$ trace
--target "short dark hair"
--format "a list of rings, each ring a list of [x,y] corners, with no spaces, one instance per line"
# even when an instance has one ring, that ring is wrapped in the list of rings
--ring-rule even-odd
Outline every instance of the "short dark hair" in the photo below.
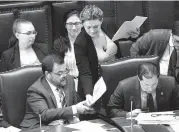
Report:
[[[82,22],[86,21],[87,20],[92,20],[99,19],[101,21],[103,18],[103,11],[98,7],[94,5],[86,5],[83,9],[80,14],[80,18]]]
[[[66,13],[65,13],[63,21],[64,25],[65,26],[67,19],[72,16],[75,15],[80,18],[80,12],[75,9],[72,9],[70,10]]]
[[[172,29],[172,34],[175,35],[179,36],[179,20],[178,20],[174,22]]]
[[[14,36],[15,34],[15,33],[19,31],[19,28],[20,24],[25,23],[33,23],[31,21],[20,18],[16,19],[13,23],[12,29],[13,31]]]
[[[70,10],[64,14],[64,17],[63,22],[64,28],[66,26],[66,22],[68,18],[74,15],[77,15],[75,16],[79,17],[80,20],[80,12],[79,11],[75,9],[72,9]],[[67,34],[67,32],[66,27],[65,29],[64,33],[65,31],[64,36],[68,35]]]
[[[155,74],[158,78],[159,74],[159,67],[155,64],[150,62],[147,62],[143,63],[138,66],[137,73],[140,80],[144,80],[142,78],[143,75],[145,78],[152,78]]]
[[[46,72],[44,71],[52,72],[54,64],[55,63],[60,64],[64,64],[64,59],[60,56],[56,54],[52,54],[47,56],[43,59],[42,64],[42,70],[44,74]]]

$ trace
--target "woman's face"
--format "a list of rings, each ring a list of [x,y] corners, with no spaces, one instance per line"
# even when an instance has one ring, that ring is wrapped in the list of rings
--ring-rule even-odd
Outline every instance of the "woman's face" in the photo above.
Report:
[[[70,35],[72,37],[77,37],[78,35],[81,31],[82,25],[81,21],[78,16],[74,14],[75,15],[70,16],[67,20],[66,23],[66,28],[69,36]]]
[[[102,21],[98,20],[100,19],[97,19],[93,20],[87,20],[83,22],[83,25],[86,31],[91,37],[95,37],[99,36],[99,34],[101,31],[101,27]]]

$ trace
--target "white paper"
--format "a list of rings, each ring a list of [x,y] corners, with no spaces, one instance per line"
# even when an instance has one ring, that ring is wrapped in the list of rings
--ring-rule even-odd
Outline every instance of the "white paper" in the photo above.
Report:
[[[176,123],[169,126],[176,132],[179,132],[179,122]]]
[[[125,21],[120,27],[113,37],[112,40],[113,41],[115,41],[122,38],[128,38],[130,37],[128,33],[131,31],[135,31],[137,28],[141,28],[140,27],[144,22],[147,18],[148,17],[136,16],[135,17],[133,20],[129,21]]]
[[[7,132],[6,129],[7,128],[0,127],[0,132]]]
[[[144,23],[147,18],[148,17],[135,16],[135,17],[131,22],[135,28],[140,28],[143,23]]]
[[[70,124],[64,127],[74,128],[72,129],[78,129],[72,132],[90,132],[94,131],[101,132],[105,132],[107,131],[100,126],[103,126],[105,124],[94,123],[87,121],[81,121],[81,122],[74,124]]]
[[[105,93],[107,89],[106,90],[106,85],[103,79],[103,77],[100,77],[100,78],[96,83],[94,87],[92,99],[92,104],[93,104]]]
[[[143,113],[139,113],[139,115],[134,119],[138,121],[138,124],[174,124],[177,120],[178,122],[178,118],[175,116],[173,111],[170,111],[166,112],[157,112]],[[160,116],[153,117],[152,115],[154,115],[157,114]]]
[[[7,128],[0,127],[0,132],[20,132],[21,130],[21,129],[11,126]]]

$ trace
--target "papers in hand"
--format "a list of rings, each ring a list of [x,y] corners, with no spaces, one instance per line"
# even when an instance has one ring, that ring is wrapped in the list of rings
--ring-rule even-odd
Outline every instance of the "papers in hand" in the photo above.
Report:
[[[137,28],[141,28],[140,27],[144,22],[147,18],[148,17],[137,16],[131,21],[125,21],[118,30],[115,34],[112,39],[112,41],[115,41],[122,38],[128,38],[130,37],[129,32],[134,31],[136,31]]]
[[[93,104],[105,93],[107,89],[106,90],[106,85],[102,76],[96,83],[94,87],[92,99],[92,104]]]
[[[175,115],[173,111],[170,111],[166,112],[157,112],[143,113],[139,113],[139,115],[134,119],[138,121],[138,124],[172,124],[176,122],[177,121],[179,121]]]

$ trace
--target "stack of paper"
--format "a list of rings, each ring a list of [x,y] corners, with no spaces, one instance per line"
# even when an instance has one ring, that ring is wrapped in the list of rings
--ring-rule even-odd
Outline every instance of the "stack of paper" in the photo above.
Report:
[[[134,119],[138,121],[138,124],[172,124],[176,122],[177,121],[179,121],[177,117],[175,115],[173,111],[170,111],[166,112],[157,112],[145,113],[141,113]]]
[[[72,132],[108,132],[106,130],[101,127],[102,126],[105,124],[94,123],[87,121],[81,121],[81,122],[74,124],[72,124],[65,126],[71,128],[76,129],[76,130]]]

